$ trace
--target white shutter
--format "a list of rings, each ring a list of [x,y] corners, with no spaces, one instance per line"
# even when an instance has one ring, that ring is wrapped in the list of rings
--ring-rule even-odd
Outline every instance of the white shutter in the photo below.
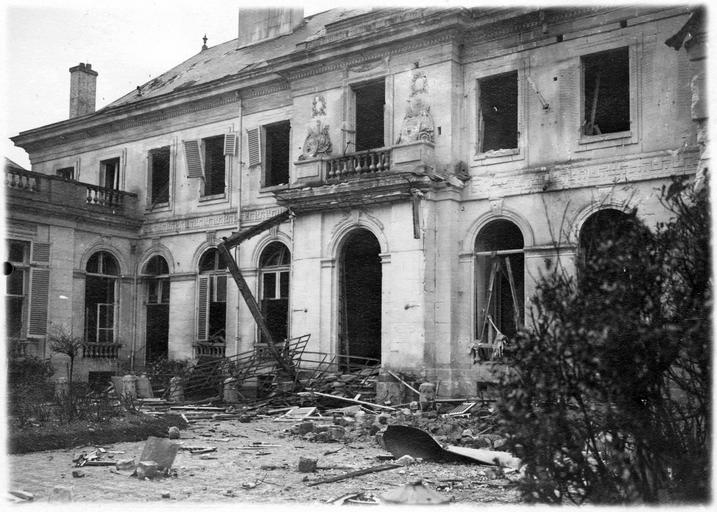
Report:
[[[31,289],[28,335],[33,336],[45,336],[47,331],[48,309],[49,275],[49,269],[43,269],[35,268],[31,270],[31,281],[30,285]]]
[[[201,157],[199,141],[195,140],[184,141],[184,145],[187,168],[187,178],[199,178],[203,177]]]
[[[247,131],[248,139],[249,167],[254,166],[260,164],[262,160],[261,149],[261,139],[260,135],[261,133],[260,128],[256,128]]]
[[[227,133],[224,137],[224,156],[234,156],[236,153],[237,138],[235,133]]]
[[[207,339],[209,308],[209,277],[200,276],[198,281],[197,328],[197,340],[202,341]]]

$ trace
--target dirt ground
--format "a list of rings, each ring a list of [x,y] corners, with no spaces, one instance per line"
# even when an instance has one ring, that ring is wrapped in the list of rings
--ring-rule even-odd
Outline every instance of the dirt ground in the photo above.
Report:
[[[521,502],[515,483],[505,477],[485,476],[487,466],[475,465],[420,462],[395,469],[311,487],[306,484],[312,481],[390,462],[377,457],[389,455],[376,441],[320,442],[309,441],[289,432],[294,423],[276,421],[272,418],[262,418],[246,423],[229,420],[198,421],[182,431],[178,443],[185,447],[216,447],[216,452],[196,454],[180,449],[174,462],[172,476],[153,480],[141,480],[107,466],[76,468],[72,461],[76,454],[93,451],[98,445],[7,456],[10,465],[9,488],[33,493],[35,502],[52,501],[54,486],[71,487],[73,502],[181,502],[224,503],[237,502],[289,504],[328,503],[344,495],[360,492],[377,497],[394,488],[421,480],[430,488],[454,503],[473,504],[516,504]],[[101,446],[108,452],[125,452],[121,454],[103,453],[104,460],[131,458],[138,460],[145,442],[118,443]],[[314,473],[298,473],[298,461],[302,457],[318,458],[318,470]],[[73,477],[73,471],[79,469],[85,476]],[[255,442],[273,446],[253,448]],[[341,467],[333,469],[321,469],[328,466]]]

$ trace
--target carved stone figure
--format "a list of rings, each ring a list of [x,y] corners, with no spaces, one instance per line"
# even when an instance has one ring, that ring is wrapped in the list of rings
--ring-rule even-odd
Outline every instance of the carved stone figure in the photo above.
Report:
[[[314,97],[312,105],[312,119],[307,126],[307,135],[302,148],[302,153],[299,157],[299,160],[304,160],[308,158],[314,158],[318,155],[323,154],[330,154],[332,150],[332,145],[329,132],[329,125],[325,123],[326,113],[326,101],[323,96],[319,95]]]
[[[413,142],[434,142],[434,124],[430,109],[428,102],[428,87],[426,73],[419,71],[413,74],[411,82],[411,88],[406,111],[398,139],[396,144],[402,144]]]

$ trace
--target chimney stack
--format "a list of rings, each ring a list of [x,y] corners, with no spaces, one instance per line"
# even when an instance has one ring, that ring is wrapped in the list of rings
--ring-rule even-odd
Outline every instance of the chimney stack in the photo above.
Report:
[[[96,90],[96,81],[98,73],[91,68],[91,64],[80,63],[80,64],[69,69],[71,76],[70,101],[70,110],[69,117],[72,118],[95,112]]]

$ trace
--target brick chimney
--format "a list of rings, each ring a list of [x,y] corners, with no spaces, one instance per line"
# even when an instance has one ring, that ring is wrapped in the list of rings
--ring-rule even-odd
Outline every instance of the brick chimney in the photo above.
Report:
[[[70,101],[70,108],[69,117],[72,118],[95,112],[97,72],[91,69],[91,64],[80,63],[80,64],[69,69],[71,76]]]

